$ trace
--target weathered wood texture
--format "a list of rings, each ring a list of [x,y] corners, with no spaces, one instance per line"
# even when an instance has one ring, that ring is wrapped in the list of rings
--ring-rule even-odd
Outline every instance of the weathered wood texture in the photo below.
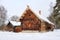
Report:
[[[13,26],[10,22],[2,28],[4,29],[2,30],[7,31],[14,31]]]
[[[40,26],[41,26],[41,22],[36,16],[29,8],[27,11],[26,9],[26,11],[22,16],[20,20],[22,24],[21,25],[23,30],[39,30]]]

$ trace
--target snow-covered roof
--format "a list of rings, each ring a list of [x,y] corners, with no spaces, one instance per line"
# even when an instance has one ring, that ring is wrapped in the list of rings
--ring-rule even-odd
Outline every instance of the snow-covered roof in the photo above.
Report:
[[[47,18],[40,15],[37,15],[39,19],[40,19],[49,23],[54,25],[54,23],[53,23],[47,19]]]
[[[35,14],[38,18],[49,23],[54,25],[54,23],[53,23],[47,19],[47,18],[43,16],[38,13],[36,14]]]
[[[21,24],[21,22],[11,21],[9,22],[14,26],[20,26]]]
[[[6,26],[9,22],[14,26],[20,26],[21,24],[21,22],[11,21],[7,21],[5,22]]]

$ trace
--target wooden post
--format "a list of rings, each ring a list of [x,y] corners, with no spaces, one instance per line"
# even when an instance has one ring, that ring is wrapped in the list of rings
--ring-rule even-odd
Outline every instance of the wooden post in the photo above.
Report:
[[[46,32],[46,26],[44,21],[42,21],[41,24],[41,32]]]

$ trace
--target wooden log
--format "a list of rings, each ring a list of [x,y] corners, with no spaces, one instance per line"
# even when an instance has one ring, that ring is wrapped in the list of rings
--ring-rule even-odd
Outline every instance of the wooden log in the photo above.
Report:
[[[21,32],[22,31],[22,27],[17,26],[14,28],[14,32]]]

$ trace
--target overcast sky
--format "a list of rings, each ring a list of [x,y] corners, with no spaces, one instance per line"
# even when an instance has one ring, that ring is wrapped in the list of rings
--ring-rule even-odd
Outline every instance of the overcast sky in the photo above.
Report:
[[[41,11],[41,15],[45,17],[47,17],[49,14],[49,6],[52,1],[54,6],[55,2],[55,0],[0,0],[0,5],[2,5],[6,8],[8,17],[10,17],[14,15],[20,16],[20,14],[22,14],[25,10],[27,5],[29,5],[32,10],[37,13],[38,13],[40,9]]]

